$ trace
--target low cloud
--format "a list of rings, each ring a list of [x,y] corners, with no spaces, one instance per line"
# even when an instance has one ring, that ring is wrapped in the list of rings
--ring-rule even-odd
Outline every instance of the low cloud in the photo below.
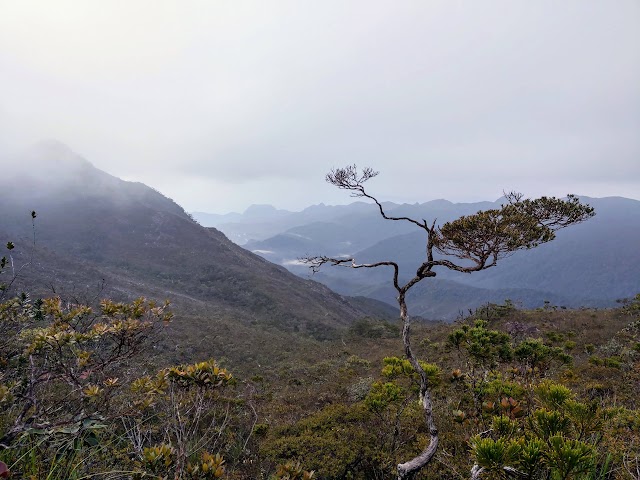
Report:
[[[295,210],[312,203],[350,201],[344,192],[331,192],[321,179],[330,168],[355,163],[382,171],[371,187],[387,199],[413,202],[445,197],[457,201],[493,199],[512,187],[536,195],[568,190],[595,196],[618,194],[637,197],[640,190],[640,38],[638,4],[527,2],[437,3],[341,2],[264,4],[260,1],[232,4],[135,1],[132,6],[109,2],[96,11],[94,4],[62,1],[54,4],[5,3],[0,21],[0,68],[3,80],[3,104],[0,110],[0,155],[43,138],[57,138],[110,174],[151,184],[189,209],[214,212],[241,211],[251,203],[269,203]]]

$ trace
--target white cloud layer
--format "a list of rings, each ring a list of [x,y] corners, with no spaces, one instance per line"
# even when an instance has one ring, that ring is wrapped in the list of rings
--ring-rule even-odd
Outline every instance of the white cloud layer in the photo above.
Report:
[[[60,139],[100,168],[120,177],[142,181],[158,189],[191,210],[219,212],[242,209],[255,202],[295,209],[317,202],[344,202],[350,199],[322,182],[324,173],[332,167],[352,163],[372,166],[382,172],[371,187],[385,199],[411,202],[442,198],[461,201],[499,198],[503,190],[517,189],[529,195],[577,193],[593,196],[618,195],[640,198],[640,3],[634,0],[603,2],[594,0],[517,2],[509,1],[241,1],[27,1],[0,0],[0,154],[7,160],[7,153],[44,138]]]

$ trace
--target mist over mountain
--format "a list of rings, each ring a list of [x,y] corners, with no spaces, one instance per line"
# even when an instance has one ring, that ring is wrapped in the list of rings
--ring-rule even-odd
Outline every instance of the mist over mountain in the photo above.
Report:
[[[297,258],[307,255],[354,256],[360,263],[392,259],[400,265],[402,279],[409,278],[424,258],[424,235],[410,223],[384,221],[375,207],[362,201],[340,206],[315,205],[295,213],[265,205],[254,205],[241,214],[213,215],[194,213],[193,218],[176,203],[141,183],[123,181],[98,169],[58,141],[41,142],[18,159],[9,159],[5,185],[0,194],[1,238],[17,241],[23,250],[15,252],[25,264],[33,254],[34,263],[21,276],[23,282],[43,293],[53,290],[90,291],[103,283],[108,294],[130,298],[140,294],[171,298],[216,312],[237,318],[246,323],[256,322],[323,336],[319,331],[338,327],[366,314],[392,314],[374,300],[394,305],[395,293],[389,288],[390,272],[384,269],[354,271],[342,268],[326,268],[313,277]],[[545,301],[568,307],[613,305],[616,299],[632,296],[640,290],[638,240],[640,236],[640,202],[619,197],[581,198],[596,209],[596,218],[558,233],[557,240],[502,260],[497,267],[470,275],[445,270],[410,293],[413,314],[429,318],[454,318],[460,311],[509,298],[524,307],[540,307]],[[388,213],[444,222],[498,205],[502,202],[459,203],[437,200],[419,204],[383,203]],[[37,213],[34,232],[29,213],[34,209]],[[363,297],[357,303],[339,295]],[[330,287],[338,296],[315,281]]]
[[[231,242],[218,230],[201,226],[173,201],[141,183],[123,181],[98,169],[58,142],[43,142],[27,152],[23,157],[9,160],[3,188],[0,192],[0,240],[16,242],[15,263],[25,264],[33,257],[31,265],[22,272],[19,279],[32,293],[40,295],[63,291],[69,292],[92,291],[97,295],[131,298],[140,295],[167,298],[192,311],[213,312],[215,317],[226,315],[245,324],[269,325],[287,331],[298,331],[321,337],[376,308],[373,303],[364,310],[314,281],[302,279]],[[30,213],[33,209],[38,213],[33,229]],[[105,291],[97,291],[104,278]]]
[[[263,240],[296,227],[302,227],[313,222],[332,222],[337,218],[348,217],[354,214],[367,216],[372,213],[369,206],[363,202],[356,202],[349,205],[340,205],[334,206],[321,204],[308,207],[299,212],[276,209],[272,206],[252,205],[243,213],[231,213],[223,215],[211,214],[200,212],[192,212],[193,217],[202,225],[209,227],[216,227],[225,233],[231,240],[240,245],[253,241]],[[260,211],[260,215],[255,214]]]
[[[459,312],[489,302],[501,302],[508,298],[527,308],[539,307],[546,301],[566,307],[595,306],[613,306],[617,299],[630,297],[640,291],[640,252],[637,247],[640,239],[640,201],[620,197],[592,198],[582,196],[581,200],[595,207],[596,216],[588,221],[558,232],[556,240],[529,251],[522,251],[500,261],[497,267],[469,275],[447,270],[438,271],[438,278],[423,283],[410,294],[413,314],[434,318],[454,318]],[[393,260],[399,264],[401,278],[408,280],[425,257],[425,234],[407,222],[391,222],[383,220],[374,205],[358,202],[334,208],[320,205],[284,215],[272,222],[256,221],[245,215],[236,216],[233,223],[219,223],[218,228],[234,239],[255,238],[242,246],[272,261],[281,264],[300,276],[309,277],[309,270],[296,259],[305,255],[354,256],[359,263]],[[361,295],[394,304],[395,293],[390,287],[391,272],[383,268],[354,271],[342,268],[325,268],[313,278],[346,295]],[[503,200],[499,199],[494,202],[460,203],[439,200],[418,204],[404,204],[384,203],[385,210],[392,215],[435,221],[439,224],[482,210],[499,207]],[[281,229],[269,238],[263,237],[277,229]]]

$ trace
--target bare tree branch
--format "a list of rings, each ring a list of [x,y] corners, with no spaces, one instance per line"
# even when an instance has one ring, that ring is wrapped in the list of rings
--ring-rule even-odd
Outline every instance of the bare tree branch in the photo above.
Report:
[[[364,188],[363,183],[378,175],[378,172],[368,167],[363,168],[361,173],[358,173],[357,165],[351,165],[344,168],[333,169],[326,175],[325,180],[339,188],[351,191],[351,197],[364,197],[374,201],[378,207],[381,215],[385,220],[402,221],[407,221],[412,223],[423,229],[428,230],[425,220],[421,222],[406,216],[399,217],[389,216],[384,212],[382,204],[374,197],[366,192]]]
[[[298,259],[301,263],[308,264],[313,273],[317,273],[323,265],[340,266],[357,269],[362,268],[374,268],[382,266],[390,266],[394,268],[393,283],[395,287],[399,292],[401,288],[398,282],[399,268],[397,263],[390,261],[386,261],[367,264],[357,264],[353,258],[335,258],[323,256],[310,257],[302,257]]]

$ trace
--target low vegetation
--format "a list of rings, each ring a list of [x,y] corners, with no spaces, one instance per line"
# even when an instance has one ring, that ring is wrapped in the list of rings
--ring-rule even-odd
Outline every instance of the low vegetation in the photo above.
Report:
[[[519,311],[510,300],[501,305],[488,304],[451,324],[414,320],[411,354],[402,359],[398,354],[407,350],[409,318],[405,307],[399,320],[367,318],[296,324],[295,317],[275,316],[272,321],[238,321],[223,310],[210,318],[208,310],[183,309],[175,320],[170,303],[139,298],[119,301],[54,292],[50,295],[22,293],[12,242],[0,262],[0,478],[64,480],[99,479],[389,479],[407,475],[412,478],[626,479],[640,478],[640,296],[610,310],[569,310],[548,304],[535,311]],[[424,422],[424,395],[428,388],[433,416],[438,419],[438,446],[426,470],[400,473],[398,463],[431,445],[435,427]],[[429,277],[437,259],[417,271],[420,279]]]
[[[126,304],[103,300],[97,305],[81,305],[56,297],[32,300],[27,294],[12,295],[6,287],[0,303],[0,478],[50,479],[123,478],[177,479],[244,478],[269,479],[394,479],[398,462],[430,441],[415,396],[421,383],[409,361],[396,356],[401,347],[397,324],[368,318],[357,322],[339,339],[317,343],[309,350],[291,352],[260,368],[249,362],[223,365],[211,359],[193,358],[183,364],[171,366],[172,357],[154,347],[167,342],[167,325],[172,319],[169,305],[139,299]],[[638,479],[640,444],[640,296],[614,310],[566,310],[547,305],[535,311],[520,311],[510,303],[486,306],[452,324],[429,323],[415,324],[415,352],[431,386],[435,413],[440,420],[440,448],[428,470],[415,478]]]

